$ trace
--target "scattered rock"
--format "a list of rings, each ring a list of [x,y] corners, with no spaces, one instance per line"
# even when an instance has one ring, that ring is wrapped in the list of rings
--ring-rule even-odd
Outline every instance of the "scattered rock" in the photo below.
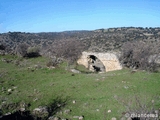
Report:
[[[84,119],[84,116],[78,116],[80,117],[77,119],[82,120]]]
[[[3,62],[6,62],[7,59],[3,58],[1,58],[2,63]]]
[[[130,88],[128,86],[124,86],[125,90],[126,89]]]
[[[27,67],[27,70],[32,70],[32,67]]]
[[[17,87],[18,86],[14,86],[13,89],[16,89]]]
[[[12,114],[9,112],[5,114],[5,116],[10,115]]]
[[[25,108],[20,108],[20,111],[23,112],[25,111]]]
[[[84,106],[88,106],[88,103],[84,103]]]
[[[160,112],[157,110],[155,110],[155,113],[158,114]]]
[[[51,116],[47,119],[50,120],[54,120],[54,116]]]
[[[50,69],[48,70],[55,69],[55,67],[54,66],[50,66],[46,68]]]
[[[3,55],[1,56],[5,55],[5,51],[4,50],[0,50],[0,55]]]
[[[96,109],[97,112],[99,112],[99,109]]]
[[[57,104],[57,107],[61,107],[61,104]]]
[[[122,83],[126,83],[126,81],[122,81]]]
[[[81,72],[75,69],[71,69],[70,71],[74,73],[81,73]]]
[[[126,120],[126,117],[123,117],[119,120]]]
[[[133,119],[129,117],[128,119],[127,117],[127,120],[131,120]]]
[[[50,69],[55,69],[55,67],[53,66],[51,66]]]
[[[54,84],[55,83],[51,83],[50,86],[53,86]]]
[[[47,119],[49,120],[61,120],[59,119],[61,118],[52,116]]]
[[[108,109],[108,113],[111,113],[113,111],[109,110]]]
[[[73,116],[74,119],[83,120],[84,118],[84,116]]]
[[[111,120],[117,120],[114,116]]]
[[[34,102],[38,100],[38,98],[36,98],[33,100]]]
[[[39,65],[34,65],[34,68],[36,69],[40,69],[43,68]]]
[[[69,109],[65,110],[64,111],[65,114],[68,114],[72,111]]]
[[[74,119],[78,119],[80,117],[78,116],[73,116]]]
[[[7,101],[3,101],[2,104],[5,104],[6,102]]]
[[[74,104],[77,102],[74,100],[71,102]]]
[[[104,71],[101,71],[97,73],[102,74],[106,72]]]
[[[132,75],[134,73],[138,71],[135,69],[134,68],[131,72]]]
[[[41,105],[39,108],[35,108],[33,111],[33,115],[43,118],[46,118],[47,117],[49,113],[46,106],[42,107]]]
[[[8,92],[11,92],[12,90],[13,89],[8,89]]]

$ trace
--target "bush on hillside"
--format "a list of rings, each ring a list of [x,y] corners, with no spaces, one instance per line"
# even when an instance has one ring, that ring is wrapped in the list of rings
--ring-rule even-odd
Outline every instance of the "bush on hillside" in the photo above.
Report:
[[[120,58],[121,61],[124,66],[127,67],[137,69],[152,71],[156,71],[159,66],[160,65],[156,62],[159,52],[160,54],[159,48],[155,45],[150,43],[138,42],[129,42],[125,43],[122,47],[122,54]]]
[[[47,67],[51,67],[54,66],[54,67],[63,62],[63,59],[59,58],[58,59],[55,55],[54,57],[50,58],[46,65]]]
[[[17,56],[18,55],[22,57],[25,57],[27,53],[27,50],[29,46],[27,44],[23,43],[21,44],[19,44],[16,49]]]
[[[68,64],[69,65],[74,63],[79,57],[84,49],[85,49],[83,43],[82,45],[81,41],[75,40],[68,39],[70,40],[62,40],[54,41],[54,42],[50,50],[51,56],[56,56],[58,58],[62,58],[66,60],[67,60]]]
[[[40,51],[39,47],[29,47],[27,50],[27,54],[24,56],[30,58],[37,57],[41,56],[39,52],[40,52]]]
[[[30,47],[26,44],[24,43],[19,45],[18,44],[16,51],[18,55],[22,57],[26,57],[31,58],[40,56],[39,51],[40,51],[38,47]]]
[[[0,44],[0,50],[5,50],[6,48],[7,47],[3,44]]]

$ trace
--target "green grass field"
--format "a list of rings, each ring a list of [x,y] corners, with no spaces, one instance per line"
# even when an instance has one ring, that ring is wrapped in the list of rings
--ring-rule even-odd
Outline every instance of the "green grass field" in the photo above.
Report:
[[[146,104],[148,110],[150,110],[151,105],[151,101],[154,100],[154,108],[156,109],[160,108],[160,73],[151,73],[143,71],[138,71],[133,73],[128,69],[119,70],[101,74],[93,73],[82,72],[81,74],[73,74],[72,72],[65,70],[65,64],[62,64],[53,69],[49,69],[45,66],[47,62],[47,58],[39,57],[40,58],[23,59],[13,56],[0,56],[0,105],[5,104],[18,103],[25,103],[31,105],[27,108],[32,111],[35,108],[42,106],[47,106],[53,103],[55,99],[65,100],[65,105],[58,111],[53,115],[63,118],[73,119],[73,116],[79,116],[83,115],[86,120],[109,120],[113,117],[115,117],[119,120],[127,110],[128,107],[135,109],[140,109],[136,102],[138,101],[142,104]],[[16,109],[8,108],[1,108],[3,113],[10,111],[10,112],[14,112]],[[62,112],[70,108],[71,112],[67,114]],[[87,71],[81,66],[76,67],[82,71]],[[1,60],[5,58],[5,59],[9,60],[13,60],[8,63]],[[36,65],[41,66],[41,67],[35,69]],[[71,102],[76,101],[75,104]],[[111,112],[107,113],[109,109]]]

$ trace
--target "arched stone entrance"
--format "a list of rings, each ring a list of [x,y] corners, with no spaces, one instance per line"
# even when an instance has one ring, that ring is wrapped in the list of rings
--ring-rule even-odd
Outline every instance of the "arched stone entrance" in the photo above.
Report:
[[[89,52],[82,52],[82,56],[78,59],[77,63],[83,65],[90,70],[93,71],[101,72],[105,72],[106,70],[106,72],[111,71],[118,70],[122,69],[122,67],[116,54],[112,53],[105,53]]]

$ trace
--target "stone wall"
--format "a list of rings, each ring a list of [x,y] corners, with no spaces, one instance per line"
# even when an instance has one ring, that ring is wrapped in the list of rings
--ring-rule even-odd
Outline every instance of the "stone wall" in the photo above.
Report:
[[[88,56],[94,56],[103,63],[104,67],[105,65],[105,70],[106,72],[111,71],[118,70],[122,69],[122,67],[120,63],[116,54],[112,53],[104,53],[88,52],[82,52],[82,56],[78,59],[77,63],[86,66],[84,67],[91,69],[88,67],[92,65],[93,67],[93,64],[95,65],[93,62],[91,65],[90,62],[90,57]]]

